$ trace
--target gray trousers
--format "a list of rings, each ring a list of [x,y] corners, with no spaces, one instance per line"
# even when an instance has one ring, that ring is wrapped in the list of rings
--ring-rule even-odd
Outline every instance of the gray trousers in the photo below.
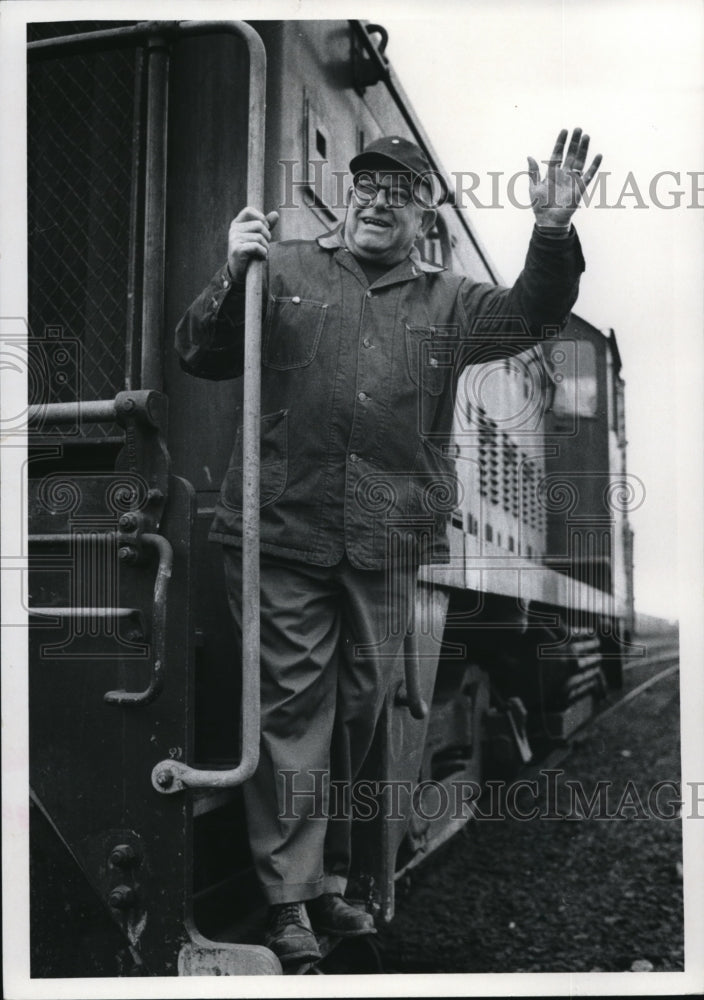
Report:
[[[328,794],[330,781],[344,783],[337,788],[351,788],[369,750],[382,703],[413,612],[417,568],[414,564],[380,571],[356,570],[346,558],[330,569],[261,555],[261,729],[260,762],[254,775],[243,787],[250,845],[256,871],[269,904],[311,899],[325,892],[345,892],[350,863],[351,825],[349,810],[332,807]],[[238,631],[241,627],[241,551],[235,547],[223,546],[228,598]]]

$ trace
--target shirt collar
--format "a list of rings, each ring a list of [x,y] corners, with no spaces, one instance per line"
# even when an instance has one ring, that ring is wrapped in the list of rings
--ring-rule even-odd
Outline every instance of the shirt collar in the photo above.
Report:
[[[337,249],[347,249],[343,235],[344,221],[334,230],[328,233],[323,234],[317,238],[318,244],[324,249],[334,250]],[[432,264],[423,260],[415,244],[411,249],[407,258],[416,269],[426,273],[438,273],[447,269],[438,265]]]

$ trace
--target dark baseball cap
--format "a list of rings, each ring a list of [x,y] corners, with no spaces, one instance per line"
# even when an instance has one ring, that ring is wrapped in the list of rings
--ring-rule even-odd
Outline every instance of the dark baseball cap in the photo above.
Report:
[[[443,177],[432,168],[425,154],[417,145],[402,137],[393,135],[375,139],[366,146],[363,151],[351,159],[349,166],[353,176],[365,170],[402,170],[410,172],[414,176],[426,180],[434,192],[433,202],[441,204],[447,194],[447,187]],[[440,189],[440,199],[435,197]]]

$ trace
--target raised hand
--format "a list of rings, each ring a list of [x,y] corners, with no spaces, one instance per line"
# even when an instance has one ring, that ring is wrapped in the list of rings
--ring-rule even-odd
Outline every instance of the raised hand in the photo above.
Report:
[[[566,154],[564,150],[569,130],[564,129],[559,132],[551,157],[547,162],[546,176],[541,179],[539,165],[532,157],[528,156],[529,189],[532,206],[538,225],[560,227],[568,226],[584,192],[594,177],[602,161],[601,153],[596,155],[585,172],[584,168],[591,138],[579,128],[574,128]]]
[[[228,265],[233,281],[243,281],[249,260],[253,258],[266,259],[268,252],[268,246],[271,239],[271,231],[279,219],[278,213],[273,211],[265,215],[255,208],[248,206],[239,212],[230,224],[228,236]]]

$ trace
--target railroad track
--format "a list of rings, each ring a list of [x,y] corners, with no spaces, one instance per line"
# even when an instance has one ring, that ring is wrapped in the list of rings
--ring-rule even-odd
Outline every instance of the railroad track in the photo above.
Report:
[[[679,645],[668,638],[653,641],[648,647],[648,654],[640,660],[629,661],[624,665],[625,689],[614,703],[605,707],[595,718],[602,718],[613,713],[652,686],[679,670]],[[651,673],[645,679],[639,680],[643,673]]]
[[[648,646],[648,652],[644,657],[628,661],[624,666],[625,681],[623,690],[616,699],[597,711],[562,744],[549,751],[546,756],[534,761],[522,772],[521,776],[530,778],[547,769],[553,768],[563,761],[570,753],[575,738],[583,739],[593,725],[618,711],[654,685],[679,671],[679,646],[676,640],[666,637],[658,637],[652,640],[640,640],[640,644]],[[652,672],[642,680],[638,679],[642,672]]]
[[[669,637],[660,637],[650,640],[641,640],[636,644],[646,647],[646,652],[644,656],[627,660],[624,666],[624,673],[647,666],[651,667],[665,663],[671,663],[677,661],[679,657],[679,645],[677,640]]]

